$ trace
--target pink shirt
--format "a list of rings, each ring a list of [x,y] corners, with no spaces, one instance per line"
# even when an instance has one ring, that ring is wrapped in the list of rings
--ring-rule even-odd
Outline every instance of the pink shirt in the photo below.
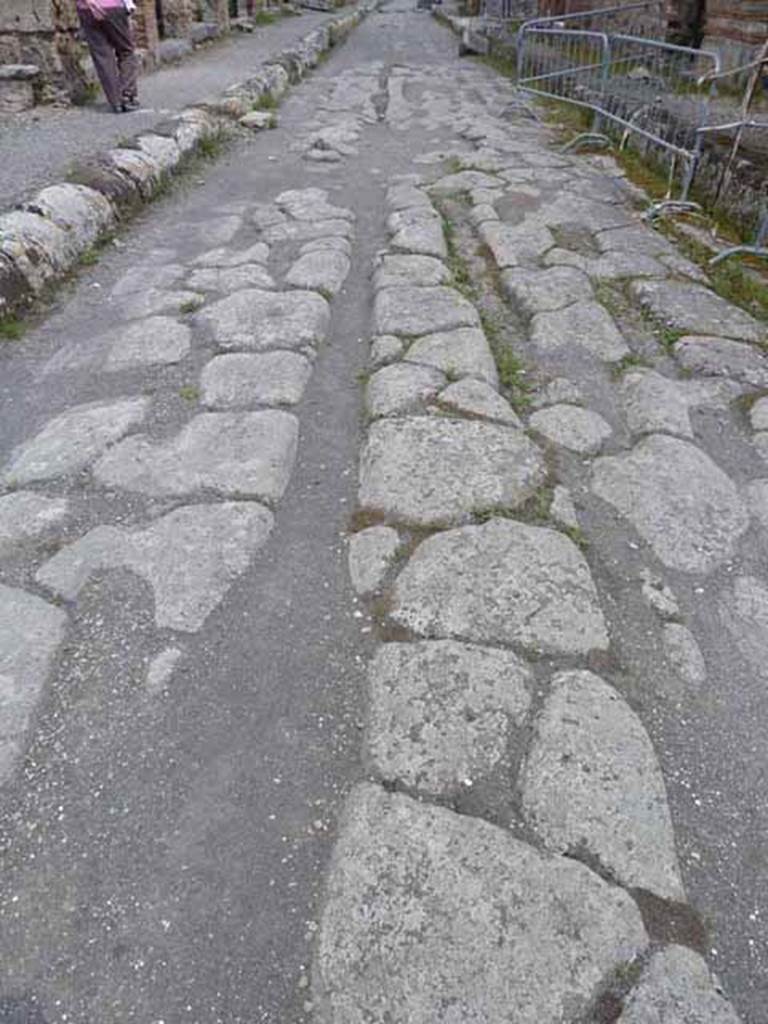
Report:
[[[105,9],[124,9],[125,5],[123,0],[99,0],[99,6]],[[86,0],[76,0],[76,5],[78,9],[87,10],[89,6]]]

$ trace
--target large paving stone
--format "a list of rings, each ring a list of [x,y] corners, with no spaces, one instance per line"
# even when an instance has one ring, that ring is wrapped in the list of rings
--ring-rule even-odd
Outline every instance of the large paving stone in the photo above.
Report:
[[[374,526],[353,534],[350,538],[348,560],[351,582],[356,593],[361,596],[369,595],[378,590],[400,546],[400,536],[395,529],[384,526]]]
[[[169,263],[160,265],[151,264],[134,267],[123,274],[111,289],[110,294],[118,298],[143,292],[151,288],[168,288],[180,282],[186,273],[183,264]]]
[[[372,369],[375,370],[385,365],[390,364],[401,357],[405,344],[403,340],[392,335],[384,335],[373,338],[371,342],[370,358],[369,361]]]
[[[336,294],[341,288],[350,270],[350,259],[343,253],[330,250],[323,250],[304,254],[292,265],[285,277],[285,284],[299,288],[314,289],[331,296]]]
[[[693,950],[680,946],[671,946],[654,954],[636,986],[626,999],[625,1005],[617,1024],[740,1024],[740,1018],[723,994],[718,981],[710,972],[706,962]]]
[[[496,508],[516,508],[528,499],[546,479],[546,468],[540,451],[521,431],[482,422],[419,417],[376,422],[371,428],[361,458],[359,501],[363,508],[380,512],[394,519],[413,524],[433,526],[459,522],[478,511]]]
[[[749,412],[750,423],[754,431],[764,431],[768,430],[768,398],[764,397],[755,402]]]
[[[613,431],[610,426],[598,413],[573,405],[554,405],[536,412],[530,417],[529,426],[548,440],[559,446],[580,454],[596,454]]]
[[[234,250],[229,247],[223,247],[207,251],[194,259],[191,264],[198,266],[221,268],[231,268],[252,263],[266,264],[269,257],[269,246],[262,242],[258,242],[244,250]]]
[[[21,545],[45,535],[61,524],[67,516],[68,504],[64,498],[50,498],[31,492],[16,492],[0,497],[0,557],[12,553]]]
[[[426,206],[431,207],[431,202],[426,192],[412,184],[408,182],[391,186],[387,191],[386,198],[388,207],[392,210],[406,209],[417,206]]]
[[[491,776],[494,771],[508,769],[508,749],[529,708],[532,676],[527,666],[511,652],[447,640],[387,644],[379,648],[369,668],[370,700],[367,751],[373,768],[381,778],[433,796],[446,796]]]
[[[522,422],[510,405],[487,381],[467,377],[450,384],[439,393],[438,400],[439,404],[451,410],[462,414],[498,422],[510,426],[522,428]]]
[[[430,537],[420,545],[395,583],[391,615],[394,621],[425,637],[462,639],[473,642],[497,644],[519,644],[535,652],[559,654],[582,654],[608,648],[608,635],[589,568],[575,545],[561,532],[496,517],[483,526],[467,526]]]
[[[735,649],[750,662],[754,671],[763,679],[768,679],[768,661],[765,654],[768,649],[768,584],[754,576],[743,575],[738,577],[722,598],[719,604],[720,617],[728,628],[735,642]]]
[[[152,287],[142,292],[132,294],[120,300],[119,309],[122,318],[126,320],[140,320],[163,314],[177,315],[186,309],[193,309],[202,305],[205,298],[203,294],[189,290],[175,291],[168,291]]]
[[[555,244],[553,235],[547,227],[538,223],[525,223],[516,225],[487,221],[480,226],[479,233],[481,238],[489,248],[497,266],[501,269],[524,266],[538,261]]]
[[[597,458],[593,468],[591,485],[594,493],[626,516],[666,566],[688,572],[707,573],[732,556],[737,541],[748,527],[749,515],[732,481],[705,453],[690,443],[663,435],[653,435],[642,440],[628,455]]]
[[[105,369],[112,371],[148,365],[166,365],[178,363],[188,354],[191,343],[191,331],[187,326],[171,318],[156,316],[120,327],[109,333],[105,339],[105,343],[109,348]]]
[[[265,543],[274,524],[271,512],[256,503],[225,503],[215,505],[200,505],[177,509],[143,529],[130,530],[109,526],[96,527],[79,540],[63,549],[41,567],[36,576],[36,581],[67,600],[74,600],[93,573],[104,569],[125,568],[135,572],[151,585],[155,600],[155,620],[158,627],[193,632],[199,629],[213,609],[220,603],[233,581],[245,571],[257,549]]]
[[[331,868],[316,957],[313,990],[317,1024],[386,1024],[406,1021],[410,1024],[554,1024],[581,1019],[600,980],[644,950],[647,940],[639,913],[627,894],[604,883],[584,866],[564,858],[547,857],[490,824],[384,791],[374,785],[361,785],[350,796]]]
[[[407,287],[388,288],[378,292],[374,305],[374,316],[376,332],[380,334],[391,334],[412,337],[464,327],[478,327],[480,318],[473,305],[454,289],[442,286],[428,287]]]
[[[94,469],[95,477],[104,485],[154,495],[185,495],[211,491],[221,495],[276,501],[281,497],[289,480],[296,454],[298,435],[298,420],[282,410],[243,413],[204,413],[195,417],[179,434],[165,441],[155,441],[145,435],[137,435],[117,445],[98,462]]]
[[[316,345],[325,338],[330,320],[330,309],[326,299],[314,292],[294,291],[273,293],[257,290],[244,290],[209,306],[197,316],[195,320],[211,328],[214,339],[221,348],[263,351],[270,348],[299,349]]]
[[[433,286],[449,283],[451,275],[446,267],[440,260],[430,256],[418,255],[386,255],[383,259],[374,276],[374,286],[376,290],[388,287],[417,286]]]
[[[447,175],[441,178],[431,186],[431,190],[440,193],[450,193],[465,192],[476,188],[499,189],[505,184],[498,177],[473,169],[468,169]]]
[[[258,263],[249,264],[245,263],[231,267],[207,267],[194,270],[190,275],[187,282],[190,287],[203,292],[216,292],[227,294],[249,288],[272,289],[276,287],[274,280],[266,269]]]
[[[672,328],[696,335],[713,335],[753,342],[764,342],[767,336],[765,327],[744,311],[728,302],[709,289],[694,283],[681,283],[673,281],[658,281],[636,280],[630,284],[630,291],[634,299],[644,308]]]
[[[652,371],[634,371],[625,375],[621,384],[621,396],[628,428],[634,434],[644,434],[658,432],[673,434],[687,438],[693,438],[685,386],[679,382]]]
[[[495,361],[485,334],[480,328],[461,328],[453,331],[439,332],[421,337],[409,347],[404,357],[407,362],[432,366],[440,370],[450,377],[462,378],[466,377],[483,379],[494,387],[498,387],[498,374]]]
[[[589,671],[564,672],[554,678],[551,691],[534,726],[534,738],[520,777],[525,817],[549,849],[561,853],[581,854],[594,859],[625,887],[646,889],[663,898],[683,901],[685,897],[676,856],[672,824],[662,775],[650,740],[638,717],[615,690]]]
[[[533,316],[538,313],[557,310],[589,297],[591,293],[591,287],[587,276],[575,268],[559,266],[545,270],[525,268],[517,268],[504,271],[501,276],[502,289],[526,316]]]
[[[24,738],[36,705],[51,669],[56,652],[64,636],[66,621],[66,613],[32,594],[0,584],[0,785],[8,780],[22,751]]]
[[[284,210],[294,219],[311,221],[339,219],[354,221],[355,215],[351,210],[333,205],[328,202],[329,193],[325,190],[319,188],[311,187],[306,189],[296,190],[287,190],[279,194],[274,201],[279,208]]]
[[[370,417],[375,418],[417,411],[420,406],[437,395],[438,391],[445,385],[446,379],[444,374],[432,367],[400,362],[382,368],[375,373],[368,382],[365,396],[366,410]]]
[[[764,352],[749,345],[722,338],[698,335],[700,336],[685,336],[675,345],[674,356],[683,368],[689,371],[707,376],[726,377],[760,388],[768,387],[768,358]]]
[[[768,529],[768,479],[762,479],[753,481],[747,485],[745,492],[746,500],[752,514],[755,518],[764,528]]]
[[[218,356],[206,364],[201,374],[202,402],[208,408],[221,410],[234,409],[245,409],[258,405],[295,405],[301,398],[312,371],[312,366],[309,360],[297,353],[284,351],[275,351],[263,353],[234,353]]]
[[[419,254],[445,260],[448,254],[441,221],[428,218],[424,218],[404,225],[391,237],[390,245],[392,249],[414,254]]]
[[[541,352],[548,353],[576,347],[586,350],[599,359],[610,362],[618,361],[630,351],[614,321],[606,310],[596,302],[581,301],[563,309],[534,315],[531,325],[531,341]]]
[[[334,218],[329,219],[306,221],[293,221],[268,227],[263,232],[261,240],[269,244],[291,241],[306,241],[333,236],[352,238],[353,230],[351,223],[345,219]]]
[[[82,469],[98,457],[104,450],[124,436],[131,428],[142,422],[150,405],[147,398],[128,398],[112,402],[97,402],[74,407],[49,421],[37,435],[15,449],[1,479],[6,486],[16,486],[39,480],[49,479]]]

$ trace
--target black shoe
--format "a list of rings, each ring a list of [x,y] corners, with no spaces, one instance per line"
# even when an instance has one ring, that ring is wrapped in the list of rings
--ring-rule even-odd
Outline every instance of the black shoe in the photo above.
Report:
[[[121,114],[125,111],[125,107],[121,105],[110,105],[113,113],[117,114]]]
[[[122,108],[122,112],[134,112],[141,109],[141,105],[137,97],[127,97],[123,99]]]

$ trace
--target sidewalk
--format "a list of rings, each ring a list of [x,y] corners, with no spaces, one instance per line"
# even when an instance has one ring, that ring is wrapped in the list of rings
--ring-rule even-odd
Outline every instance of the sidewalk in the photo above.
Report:
[[[18,203],[46,185],[62,180],[73,161],[114,145],[122,138],[153,127],[172,113],[217,93],[246,76],[248,70],[296,41],[302,36],[338,16],[338,12],[308,12],[300,16],[285,19],[247,35],[230,37],[227,41],[216,43],[180,64],[163,68],[141,80],[140,93],[145,109],[130,115],[114,116],[101,97],[94,105],[73,108],[41,107],[30,113],[0,119],[0,210]]]

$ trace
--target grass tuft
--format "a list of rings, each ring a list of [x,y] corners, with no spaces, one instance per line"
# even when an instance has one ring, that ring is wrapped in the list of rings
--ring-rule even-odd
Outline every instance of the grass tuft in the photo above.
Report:
[[[0,318],[0,340],[7,341],[13,341],[20,340],[24,333],[25,328],[23,322],[14,317],[10,316]]]
[[[197,401],[200,396],[200,391],[198,387],[194,385],[183,385],[179,390],[179,396],[186,401]]]

